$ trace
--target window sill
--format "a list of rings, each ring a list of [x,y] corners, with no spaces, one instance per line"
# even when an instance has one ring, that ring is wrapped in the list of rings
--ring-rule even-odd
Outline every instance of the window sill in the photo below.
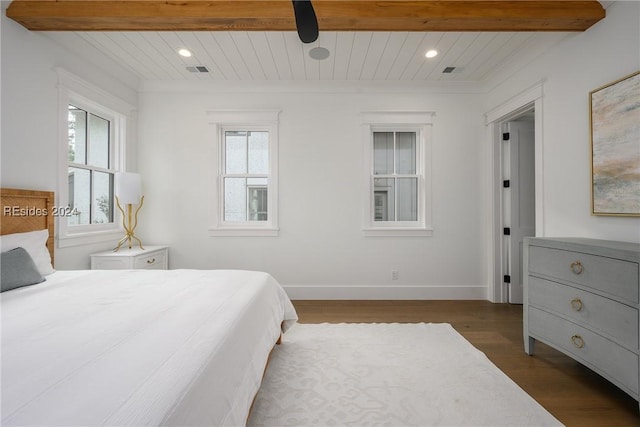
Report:
[[[216,228],[214,229],[209,229],[209,236],[216,237],[277,237],[279,233],[279,228]]]
[[[77,246],[87,245],[96,243],[113,242],[114,246],[116,245],[119,239],[123,237],[125,231],[119,230],[110,230],[108,231],[78,233],[68,234],[64,236],[58,236],[58,247],[63,248]]]
[[[433,235],[433,229],[429,228],[408,228],[396,227],[394,228],[363,228],[362,231],[364,237],[429,237]]]

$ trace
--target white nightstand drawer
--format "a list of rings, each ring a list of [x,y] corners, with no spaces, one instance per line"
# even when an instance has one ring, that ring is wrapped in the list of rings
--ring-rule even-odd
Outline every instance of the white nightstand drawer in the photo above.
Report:
[[[165,251],[155,251],[147,255],[135,257],[134,262],[134,269],[166,269]]]
[[[145,246],[145,250],[138,247],[130,249],[126,248],[121,248],[118,252],[111,251],[107,251],[91,255],[91,269],[104,269],[108,270],[121,269],[129,269],[133,270],[146,269],[168,269],[168,246]]]
[[[111,270],[126,269],[130,269],[129,264],[130,266],[129,260],[121,257],[119,258],[112,257],[108,258],[103,256],[102,258],[98,258],[92,259],[91,265],[91,269],[98,270]]]

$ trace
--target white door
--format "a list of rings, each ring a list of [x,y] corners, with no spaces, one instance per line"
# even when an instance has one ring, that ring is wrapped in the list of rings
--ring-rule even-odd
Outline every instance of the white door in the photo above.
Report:
[[[505,123],[503,142],[503,168],[505,176],[503,192],[504,243],[503,268],[508,286],[509,303],[519,304],[523,303],[523,273],[522,269],[523,239],[528,236],[535,236],[535,170],[534,166],[535,144],[534,124],[533,120],[522,119]]]

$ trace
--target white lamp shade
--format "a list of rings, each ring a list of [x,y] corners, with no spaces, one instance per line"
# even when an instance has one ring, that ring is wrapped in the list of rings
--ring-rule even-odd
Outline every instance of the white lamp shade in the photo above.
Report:
[[[139,173],[120,172],[115,174],[115,194],[118,198],[121,204],[139,204],[141,196],[141,178]]]

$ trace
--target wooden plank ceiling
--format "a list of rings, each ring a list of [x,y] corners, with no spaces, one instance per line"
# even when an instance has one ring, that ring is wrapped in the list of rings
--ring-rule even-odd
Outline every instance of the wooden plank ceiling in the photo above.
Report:
[[[408,1],[394,0],[381,1],[359,0],[312,0],[318,19],[320,31],[459,31],[583,31],[605,17],[605,11],[598,1],[557,0],[543,1],[518,0],[514,1],[454,0],[437,1],[421,0]],[[140,1],[118,0],[107,1],[59,0],[14,0],[7,9],[6,15],[31,30],[46,31],[295,31],[295,25],[291,0],[232,0],[168,1],[144,0]]]

